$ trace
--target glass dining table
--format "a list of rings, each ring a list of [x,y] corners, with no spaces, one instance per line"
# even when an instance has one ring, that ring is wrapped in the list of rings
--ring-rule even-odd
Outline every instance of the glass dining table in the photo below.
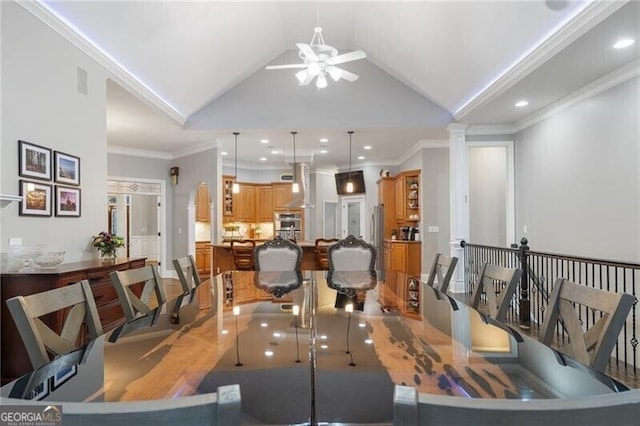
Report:
[[[3,397],[63,402],[122,401],[166,399],[216,391],[220,385],[240,384],[243,424],[393,423],[393,394],[395,385],[411,386],[422,393],[470,398],[516,400],[568,398],[628,391],[627,387],[611,378],[591,369],[463,304],[458,300],[422,284],[419,290],[419,314],[408,316],[381,308],[376,271],[325,271],[272,272],[232,271],[213,276],[193,291],[159,306],[149,315],[128,322],[93,341],[80,350],[53,361],[55,368],[35,371],[0,388]]]

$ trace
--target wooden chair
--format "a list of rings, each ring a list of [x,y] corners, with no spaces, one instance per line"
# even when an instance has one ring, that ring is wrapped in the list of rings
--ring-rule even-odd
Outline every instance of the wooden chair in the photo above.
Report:
[[[458,259],[457,257],[451,257],[438,253],[435,258],[427,281],[427,284],[436,289],[446,294],[449,284],[449,283],[455,269]],[[437,277],[437,283],[435,282]]]
[[[585,426],[598,426],[607,424],[626,425],[636,425],[638,421],[638,408],[640,404],[640,389],[633,389],[623,392],[575,398],[557,398],[528,400],[469,398],[454,396],[420,393],[415,388],[395,385],[393,400],[393,426],[513,426],[538,426],[542,424],[550,426],[578,425]]]
[[[94,339],[103,334],[103,330],[89,282],[84,280],[77,283],[35,294],[26,296],[18,296],[8,299],[6,302],[26,349],[33,367],[35,369],[51,361],[49,354],[62,355],[73,351],[77,348],[76,343],[84,322],[87,328],[89,338]],[[65,321],[60,334],[56,333],[41,320],[42,316],[69,308]]]
[[[471,306],[478,310],[482,293],[485,293],[488,306],[488,315],[500,322],[504,321],[512,298],[523,272],[519,269],[512,269],[486,263],[484,266],[475,286],[471,299]]]
[[[373,271],[376,259],[376,250],[374,246],[365,242],[364,240],[357,238],[350,234],[348,237],[339,241],[328,248],[328,257],[329,263],[328,267],[330,271]]]
[[[173,259],[173,264],[184,293],[190,292],[201,284],[201,281],[193,256],[189,255],[189,256]]]
[[[149,304],[151,294],[155,293],[157,304],[160,305],[166,302],[166,298],[163,290],[161,278],[155,265],[149,265],[145,267],[121,271],[115,271],[110,274],[113,284],[119,299],[126,318],[129,321],[134,320],[139,314],[146,315],[153,311]],[[145,283],[140,298],[129,288],[136,283]]]
[[[327,270],[329,267],[328,254],[328,248],[339,241],[338,239],[324,239],[320,238],[315,240],[315,251],[316,267],[320,270]]]
[[[235,264],[236,270],[255,270],[254,257],[253,253],[255,248],[255,241],[251,240],[235,240],[231,242],[231,248]]]
[[[125,425],[148,426],[211,426],[215,425],[230,426],[239,426],[241,422],[241,398],[239,385],[235,384],[217,387],[217,392],[200,394],[167,399],[137,401],[103,402],[69,402],[33,401],[10,398],[0,398],[0,405],[19,405],[40,406],[44,409],[50,405],[62,405],[62,416],[65,426],[118,426]]]
[[[562,323],[569,342],[559,350],[580,362],[602,372],[606,369],[611,353],[628,314],[635,301],[634,296],[624,293],[617,293],[580,285],[563,278],[557,278],[554,285],[541,329],[539,340],[548,345],[552,344],[556,327],[558,320]],[[577,305],[587,308],[585,315],[593,315],[595,323],[585,331],[578,316]],[[595,311],[601,311],[601,316],[595,321]]]
[[[255,266],[257,271],[298,271],[301,269],[302,257],[302,247],[291,241],[277,236],[272,240],[270,240],[259,246],[254,251],[254,256]]]

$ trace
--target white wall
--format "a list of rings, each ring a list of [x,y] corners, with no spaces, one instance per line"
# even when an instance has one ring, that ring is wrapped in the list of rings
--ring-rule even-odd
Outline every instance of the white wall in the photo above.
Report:
[[[46,243],[49,249],[66,251],[65,262],[97,257],[97,251],[90,247],[91,236],[107,229],[106,188],[107,165],[106,158],[106,75],[104,70],[60,36],[15,3],[2,1],[0,5],[2,9],[1,26],[2,81],[1,104],[1,194],[18,194],[18,139],[25,140],[79,157],[81,161],[81,218],[24,217],[18,216],[18,203],[13,203],[1,210],[0,236],[2,251],[8,250],[8,237],[22,237],[24,244]],[[77,66],[88,72],[88,95],[77,92]]]
[[[637,262],[640,256],[640,134],[638,122],[639,108],[640,78],[636,77],[602,93],[577,104],[517,134],[515,138],[516,169],[516,235],[527,236],[531,249]],[[528,234],[521,234],[525,225],[528,229]]]
[[[237,180],[240,182],[257,183],[263,183],[280,182],[280,175],[284,173],[292,174],[292,168],[283,165],[282,168],[272,169],[262,169],[260,165],[254,165],[248,168],[246,165],[238,166]],[[222,175],[234,175],[234,166],[224,164],[222,171]]]

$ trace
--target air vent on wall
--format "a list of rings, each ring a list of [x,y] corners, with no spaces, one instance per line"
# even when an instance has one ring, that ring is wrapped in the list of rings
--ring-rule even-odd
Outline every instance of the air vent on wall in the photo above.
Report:
[[[293,180],[293,174],[291,173],[284,173],[280,175],[280,181],[285,182],[292,182]]]

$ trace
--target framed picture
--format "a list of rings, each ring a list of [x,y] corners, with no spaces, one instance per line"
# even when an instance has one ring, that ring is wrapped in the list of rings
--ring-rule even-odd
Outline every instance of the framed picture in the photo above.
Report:
[[[63,153],[58,151],[54,151],[54,182],[72,185],[80,185],[80,158],[75,156]]]
[[[52,196],[52,189],[51,185],[35,182],[20,180],[20,194],[23,198],[19,207],[19,214],[22,216],[51,216]]]
[[[55,201],[55,216],[72,217],[80,217],[81,197],[80,188],[68,187],[56,185],[55,190],[56,194]]]
[[[50,181],[52,177],[51,172],[51,150],[47,148],[30,143],[25,141],[19,140],[19,176]]]

